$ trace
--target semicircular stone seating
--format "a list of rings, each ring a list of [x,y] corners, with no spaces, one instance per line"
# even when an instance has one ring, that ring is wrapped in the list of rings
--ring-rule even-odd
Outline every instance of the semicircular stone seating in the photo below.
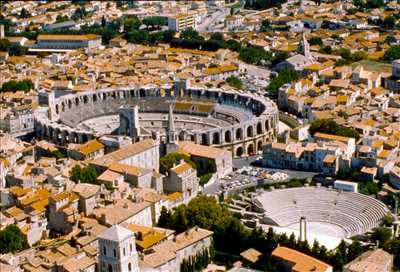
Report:
[[[335,225],[341,228],[348,237],[364,233],[377,226],[383,218],[389,211],[385,204],[372,197],[357,193],[339,191],[322,187],[303,187],[275,190],[262,193],[256,197],[257,201],[261,204],[264,211],[264,216],[268,217],[282,227],[291,225],[299,222],[300,217],[304,216],[308,222],[320,222]]]

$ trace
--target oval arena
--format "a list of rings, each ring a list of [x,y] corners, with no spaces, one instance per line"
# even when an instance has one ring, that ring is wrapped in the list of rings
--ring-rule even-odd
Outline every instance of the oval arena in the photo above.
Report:
[[[315,234],[343,238],[347,238],[365,233],[373,228],[378,226],[382,219],[389,211],[384,204],[372,197],[357,193],[340,191],[323,187],[303,187],[301,188],[294,188],[274,190],[268,192],[264,192],[254,197],[253,201],[258,211],[263,213],[264,221],[277,226],[295,230],[299,229],[299,221],[301,217],[305,217],[307,222],[307,231]]]
[[[168,124],[168,116],[169,104],[173,103],[174,122],[179,140],[189,140],[199,144],[226,148],[230,150],[234,156],[253,154],[262,149],[262,145],[276,137],[278,130],[278,109],[272,101],[265,97],[251,94],[217,89],[207,89],[187,87],[181,88],[177,83],[173,86],[162,88],[151,87],[107,89],[64,95],[57,98],[49,96],[49,118],[42,116],[35,119],[36,136],[40,139],[46,139],[61,145],[68,143],[83,143],[91,139],[108,134],[118,134],[118,129],[120,122],[119,111],[122,107],[134,105],[139,106],[139,121],[143,138],[150,137],[156,132],[162,141],[166,141],[166,131]]]

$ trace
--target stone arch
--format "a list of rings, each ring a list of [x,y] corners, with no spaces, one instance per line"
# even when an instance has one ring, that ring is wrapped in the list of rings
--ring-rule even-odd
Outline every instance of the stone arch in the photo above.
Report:
[[[178,136],[179,141],[184,141],[185,139],[185,131],[181,131]]]
[[[242,140],[243,138],[243,130],[242,128],[238,128],[236,131],[236,140]]]
[[[260,122],[258,122],[256,128],[257,134],[259,135],[263,133],[262,130],[262,123]]]
[[[208,135],[205,133],[204,132],[201,136],[201,144],[206,145],[208,144]]]
[[[243,155],[244,153],[243,146],[242,148],[241,146],[237,148],[235,154],[235,155],[239,157]]]
[[[262,148],[263,144],[262,140],[259,140],[257,143],[257,151],[262,151]]]
[[[232,140],[231,131],[229,130],[228,129],[225,133],[225,142],[226,142],[230,143]]]
[[[253,143],[250,143],[247,147],[247,154],[250,155],[254,155],[255,152]]]
[[[268,118],[265,122],[265,127],[268,132],[270,129],[269,121]]]
[[[212,144],[216,144],[214,145],[220,144],[220,136],[219,132],[214,132],[212,138]]]
[[[253,137],[253,126],[251,125],[247,127],[247,137]]]

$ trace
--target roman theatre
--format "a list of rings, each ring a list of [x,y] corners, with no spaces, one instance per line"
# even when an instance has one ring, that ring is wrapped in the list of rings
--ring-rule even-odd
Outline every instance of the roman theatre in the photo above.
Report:
[[[129,128],[121,132],[121,126],[135,126],[141,138],[158,136],[165,143],[172,106],[174,128],[179,140],[189,140],[200,144],[226,148],[230,150],[234,156],[253,154],[262,149],[262,145],[274,138],[278,132],[279,113],[276,104],[265,97],[245,92],[229,91],[218,89],[205,89],[188,87],[186,83],[176,82],[163,88],[152,87],[103,89],[94,91],[69,94],[57,97],[52,94],[48,95],[49,114],[44,114],[36,117],[35,121],[36,135],[39,139],[46,139],[57,144],[76,143],[83,143],[91,139],[105,135],[114,134],[128,134]]]

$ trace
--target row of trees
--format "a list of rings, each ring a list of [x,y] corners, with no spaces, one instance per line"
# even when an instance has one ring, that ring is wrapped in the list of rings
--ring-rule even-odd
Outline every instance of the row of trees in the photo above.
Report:
[[[207,266],[210,262],[212,258],[212,256],[210,256],[210,252],[206,249],[203,250],[203,251],[199,253],[195,256],[191,256],[187,259],[184,259],[180,266],[180,271],[183,272],[191,272],[200,271]],[[212,250],[210,250],[211,252],[212,254]]]
[[[203,196],[199,196],[194,199],[187,205],[180,205],[171,212],[164,208],[162,208],[160,217],[157,226],[173,229],[180,233],[192,227],[197,226],[214,231],[214,245],[217,259],[223,257],[225,262],[232,262],[236,261],[240,253],[249,248],[254,248],[263,253],[263,257],[256,264],[255,268],[270,271],[278,271],[274,267],[274,263],[270,258],[271,253],[278,245],[285,246],[295,249],[329,263],[339,270],[341,269],[343,265],[360,255],[365,250],[358,241],[354,241],[351,245],[347,245],[343,240],[336,250],[329,251],[315,241],[312,247],[306,242],[298,241],[293,234],[289,237],[285,234],[277,234],[271,229],[266,233],[260,229],[254,229],[251,231],[245,228],[237,217],[231,214],[223,204],[217,203],[214,198]]]
[[[29,79],[24,79],[26,80],[15,81],[17,80],[11,80],[4,83],[3,84],[1,87],[0,92],[12,92],[21,91],[28,92],[34,88],[34,86],[33,82]]]
[[[341,136],[355,138],[357,141],[360,137],[359,133],[355,130],[355,129],[342,126],[338,124],[332,119],[321,119],[315,121],[311,123],[309,130],[310,134],[313,135],[318,132],[321,133],[331,134]]]

